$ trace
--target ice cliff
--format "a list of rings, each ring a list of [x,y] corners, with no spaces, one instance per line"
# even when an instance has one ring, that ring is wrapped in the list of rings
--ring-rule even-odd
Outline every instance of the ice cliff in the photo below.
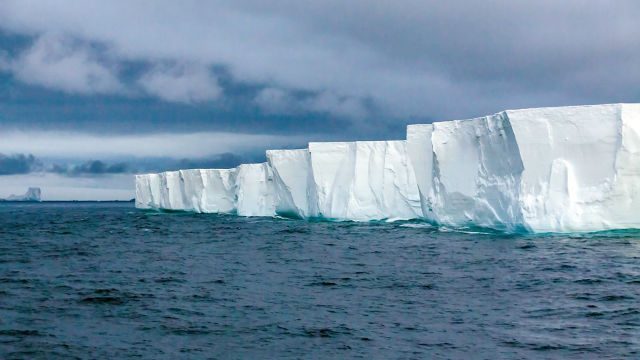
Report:
[[[482,118],[434,123],[429,125],[409,125],[407,133],[409,154],[416,171],[423,210],[426,219],[434,223],[455,226],[475,225],[507,230],[523,229],[535,232],[557,232],[590,231],[640,227],[640,105],[634,104],[605,105],[511,110]]]
[[[421,216],[420,201],[415,175],[407,154],[405,141],[360,141],[356,142],[328,143],[309,143],[313,183],[316,191],[318,213],[322,218],[345,220],[415,219]]]
[[[604,105],[510,110],[474,119],[447,121],[407,126],[407,141],[366,141],[327,143],[314,142],[306,149],[266,151],[267,163],[242,165],[235,169],[219,170],[185,170],[136,176],[136,206],[140,208],[182,210],[213,213],[236,213],[243,216],[281,216],[342,220],[423,219],[434,224],[455,227],[478,226],[507,231],[556,232],[589,231],[640,227],[640,104],[613,104]]]

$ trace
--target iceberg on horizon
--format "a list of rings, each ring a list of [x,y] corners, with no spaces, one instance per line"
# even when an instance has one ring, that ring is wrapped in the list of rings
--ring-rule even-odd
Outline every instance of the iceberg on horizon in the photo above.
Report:
[[[26,193],[22,195],[11,195],[5,199],[0,199],[0,201],[5,201],[28,202],[41,202],[41,189],[38,187],[29,187]]]
[[[509,110],[480,118],[408,125],[407,140],[310,143],[308,149],[267,150],[267,163],[242,165],[234,169],[193,169],[136,176],[136,207],[144,209],[182,210],[209,213],[235,213],[242,216],[283,216],[307,219],[314,218],[361,221],[422,219],[432,224],[450,227],[483,227],[509,232],[577,232],[640,228],[640,104],[601,105]]]

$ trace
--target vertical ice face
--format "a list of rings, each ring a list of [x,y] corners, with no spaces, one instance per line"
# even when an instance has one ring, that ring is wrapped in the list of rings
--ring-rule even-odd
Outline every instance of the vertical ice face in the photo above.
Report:
[[[322,142],[318,143],[309,143],[309,149],[312,167],[313,178],[317,201],[318,215],[325,218],[334,219],[347,219],[348,202],[351,190],[351,183],[355,169],[355,142],[342,142]]]
[[[266,154],[269,165],[273,172],[273,177],[275,193],[276,211],[279,215],[304,218],[308,218],[317,216],[317,203],[309,152],[307,149],[295,149],[293,150],[267,150]]]
[[[200,169],[203,186],[203,192],[201,200],[201,211],[207,213],[232,213],[236,212],[236,169]]]
[[[234,213],[236,209],[235,177],[236,169],[191,169],[189,170],[171,171],[158,174],[150,174],[136,175],[136,207],[145,209],[182,210],[209,213]]]
[[[309,150],[311,157],[312,171],[317,197],[319,215],[329,219],[350,220],[411,219],[421,216],[420,200],[412,164],[408,160],[405,141],[363,141],[347,143],[309,143]]]
[[[149,174],[140,174],[135,176],[135,207],[142,209],[149,209],[153,207],[151,192],[149,181]]]
[[[433,128],[433,124],[417,124],[407,126],[407,153],[414,170],[416,177],[416,181],[419,191],[422,213],[424,218],[433,223],[438,223],[440,222],[434,210],[434,201],[435,197],[434,188],[434,155],[432,142]]]
[[[184,194],[184,182],[181,177],[179,171],[168,171],[160,174],[161,185],[160,204],[160,209],[173,210],[189,210],[186,205]]]
[[[587,231],[629,227],[631,223],[640,224],[638,216],[640,194],[637,182],[632,180],[640,168],[638,153],[638,130],[640,126],[640,115],[637,105],[615,104],[605,105],[515,110],[506,112],[515,133],[525,170],[522,176],[520,200],[525,223],[536,232],[559,231]]]
[[[412,125],[407,128],[408,147],[411,160],[415,167],[425,217],[433,222],[454,226],[475,225],[507,230],[522,228],[537,232],[589,231],[640,226],[640,185],[637,180],[640,175],[640,105],[615,104],[605,105],[514,110],[482,118],[466,120],[441,122],[430,125]]]
[[[275,191],[271,169],[267,163],[259,164],[244,164],[239,166],[236,181],[237,207],[237,214],[241,216],[271,216],[275,215]]]
[[[507,118],[501,114],[468,120],[440,122],[433,125],[432,143],[434,158],[434,210],[440,223],[453,226],[472,225],[512,230],[521,225],[522,219],[518,202],[520,179],[523,168],[517,144],[512,130]]]
[[[612,189],[606,202],[603,206],[607,211],[609,220],[605,225],[611,228],[640,228],[640,104],[621,104],[620,109],[620,127],[621,139],[618,143],[618,150],[616,155],[615,164],[616,169]]]
[[[148,178],[150,191],[151,196],[150,207],[154,209],[161,209],[161,187],[162,183],[160,174],[148,174]]]
[[[508,120],[503,113],[491,116],[467,120],[446,121],[427,125],[410,125],[407,130],[407,139],[410,158],[415,168],[425,218],[432,222],[452,226],[465,226],[472,225],[512,230],[522,226],[522,217],[518,203],[519,197],[520,178],[523,168],[516,140]]]
[[[198,213],[203,212],[202,205],[204,186],[201,170],[197,169],[191,169],[187,170],[180,170],[179,173],[182,181],[184,202],[184,206],[185,210],[190,210]]]

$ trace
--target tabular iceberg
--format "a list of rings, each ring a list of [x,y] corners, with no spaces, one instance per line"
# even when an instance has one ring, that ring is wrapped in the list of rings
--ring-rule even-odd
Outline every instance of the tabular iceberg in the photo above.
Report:
[[[237,214],[243,216],[271,216],[275,215],[275,197],[272,170],[267,163],[261,163],[259,164],[246,164],[240,165],[237,169],[236,189],[237,199]]]
[[[495,228],[512,231],[522,226],[522,216],[518,202],[520,178],[523,168],[514,135],[509,122],[505,116],[499,115],[467,120],[442,122],[425,125],[409,125],[407,131],[408,146],[410,157],[416,170],[424,217],[433,223],[451,226],[478,226]]]
[[[412,219],[421,217],[420,199],[413,167],[409,161],[406,150],[406,141],[360,141],[356,142],[326,143],[309,143],[309,149],[314,185],[316,192],[318,212],[319,216],[329,219],[362,221],[388,219]]]
[[[295,149],[293,150],[267,150],[266,154],[269,165],[273,172],[273,176],[275,195],[275,210],[278,215],[303,218],[318,217],[316,188],[313,179],[313,174],[311,165],[310,156],[308,149]]]
[[[136,207],[143,209],[184,210],[208,213],[236,213],[235,169],[191,169],[152,174],[144,174],[136,175]]]
[[[237,208],[236,183],[237,169],[201,169],[200,172],[203,186],[200,207],[200,211],[206,213],[235,213]]]
[[[507,230],[525,229],[536,232],[592,231],[640,226],[640,105],[615,104],[610,105],[510,110],[483,118],[409,126],[407,135],[410,158],[415,166],[425,218],[435,223],[453,226],[475,225]]]
[[[606,105],[510,110],[484,117],[407,126],[407,141],[310,142],[308,149],[267,151],[267,163],[241,165],[236,169],[214,170],[184,170],[136,176],[136,208],[188,210],[197,212],[234,213],[244,216],[272,216],[276,214],[293,217],[365,221],[369,220],[422,218],[434,224],[457,227],[477,226],[509,231],[556,232],[589,231],[640,227],[640,104],[614,104]]]

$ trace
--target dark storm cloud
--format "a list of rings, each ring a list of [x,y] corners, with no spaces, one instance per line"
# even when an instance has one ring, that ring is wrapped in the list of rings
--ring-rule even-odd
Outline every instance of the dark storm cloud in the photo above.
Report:
[[[111,175],[169,171],[183,169],[193,169],[200,168],[209,169],[232,168],[244,163],[253,163],[266,161],[264,153],[253,153],[245,154],[223,153],[206,157],[190,158],[143,158],[133,159],[129,161],[111,162],[99,160],[90,160],[79,164],[65,163],[57,163],[47,166],[37,168],[50,173],[62,175],[69,177],[95,177]]]
[[[7,155],[0,153],[0,175],[5,175],[26,174],[36,170],[40,169],[42,165],[40,161],[30,154],[19,154]]]
[[[92,160],[76,165],[65,165],[55,164],[48,169],[49,172],[70,176],[83,176],[87,175],[94,176],[99,175],[122,174],[131,172],[130,165],[123,162],[112,164],[108,164],[100,160]]]
[[[200,2],[144,1],[82,1],[70,7],[58,1],[4,1],[0,7],[0,26],[12,34],[21,34],[31,39],[26,45],[9,47],[0,61],[0,67],[14,83],[13,87],[28,96],[35,90],[19,88],[25,83],[64,94],[63,102],[53,101],[55,123],[116,128],[126,132],[127,126],[137,130],[234,129],[252,133],[327,132],[369,137],[388,133],[386,123],[400,123],[392,132],[400,135],[404,122],[459,118],[519,107],[638,101],[640,74],[640,3],[634,0],[606,1],[476,1],[370,0],[302,2],[295,0],[268,2],[252,0]],[[37,118],[40,113],[31,106],[20,107],[22,96],[3,106],[12,119]],[[139,64],[139,71],[127,71],[132,64]],[[328,119],[340,119],[332,126]]]
[[[204,168],[217,169],[232,168],[244,163],[263,162],[265,158],[264,154],[249,154],[241,155],[229,153],[225,153],[206,158],[188,159],[181,159],[166,167],[166,170]]]

